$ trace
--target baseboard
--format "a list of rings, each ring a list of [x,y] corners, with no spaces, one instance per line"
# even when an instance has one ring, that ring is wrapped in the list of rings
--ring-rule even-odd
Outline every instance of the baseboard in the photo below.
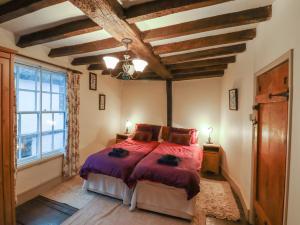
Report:
[[[246,220],[249,221],[250,217],[250,209],[248,208],[243,195],[239,186],[234,180],[228,173],[225,169],[221,167],[222,174],[230,184],[233,190],[237,195],[242,205],[243,210],[245,215]]]
[[[63,182],[63,177],[61,176],[54,178],[30,190],[20,194],[17,197],[17,206],[22,204],[36,197],[42,193],[47,191],[51,189],[59,184]]]

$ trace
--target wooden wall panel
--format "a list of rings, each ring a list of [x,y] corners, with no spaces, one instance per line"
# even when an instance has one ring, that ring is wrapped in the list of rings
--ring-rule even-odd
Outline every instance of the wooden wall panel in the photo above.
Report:
[[[15,170],[14,166],[15,162],[14,133],[14,84],[13,63],[13,59],[14,55],[10,53],[7,49],[0,49],[0,103],[1,107],[0,112],[0,119],[1,123],[0,134],[0,201],[0,224],[11,225],[15,225],[15,183],[14,176]]]

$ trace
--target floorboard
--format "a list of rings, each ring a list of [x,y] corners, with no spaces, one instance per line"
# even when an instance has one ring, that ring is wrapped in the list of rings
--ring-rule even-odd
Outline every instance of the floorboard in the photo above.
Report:
[[[42,196],[39,196],[17,207],[16,213],[17,217],[17,225],[58,225],[71,216],[75,213],[78,209],[77,209],[66,204],[60,203],[49,199]],[[241,214],[241,220],[237,222],[230,221],[207,217],[206,221],[206,225],[249,225],[246,220],[242,208],[242,206],[236,194],[233,194],[236,200]],[[216,180],[223,181],[227,180],[221,175],[215,175],[211,173],[200,174],[201,176],[207,179],[211,179]]]

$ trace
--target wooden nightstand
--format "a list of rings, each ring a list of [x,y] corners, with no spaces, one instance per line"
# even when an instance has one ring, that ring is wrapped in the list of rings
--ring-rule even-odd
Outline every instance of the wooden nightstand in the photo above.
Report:
[[[125,140],[131,136],[131,134],[127,134],[123,133],[124,134],[118,133],[116,135],[116,143],[118,143]]]
[[[203,147],[204,154],[203,157],[202,168],[202,172],[208,172],[206,171],[212,172],[216,174],[220,174],[219,173],[220,164],[221,160],[220,145],[214,144],[204,144]]]

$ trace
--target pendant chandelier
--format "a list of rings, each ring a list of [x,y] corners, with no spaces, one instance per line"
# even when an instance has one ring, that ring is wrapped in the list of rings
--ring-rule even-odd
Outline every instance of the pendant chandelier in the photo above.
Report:
[[[122,71],[117,74],[116,76],[111,75],[116,78],[121,78],[124,80],[137,79],[138,77],[138,73],[139,73],[143,72],[145,68],[148,64],[145,60],[139,59],[131,59],[129,54],[128,45],[132,43],[132,40],[128,38],[124,38],[122,41],[126,48],[126,51],[124,55],[124,59],[123,60],[119,60],[118,58],[111,56],[107,56],[103,57],[103,59],[108,70],[109,68],[110,72],[112,72],[120,61],[123,62],[122,67]]]

